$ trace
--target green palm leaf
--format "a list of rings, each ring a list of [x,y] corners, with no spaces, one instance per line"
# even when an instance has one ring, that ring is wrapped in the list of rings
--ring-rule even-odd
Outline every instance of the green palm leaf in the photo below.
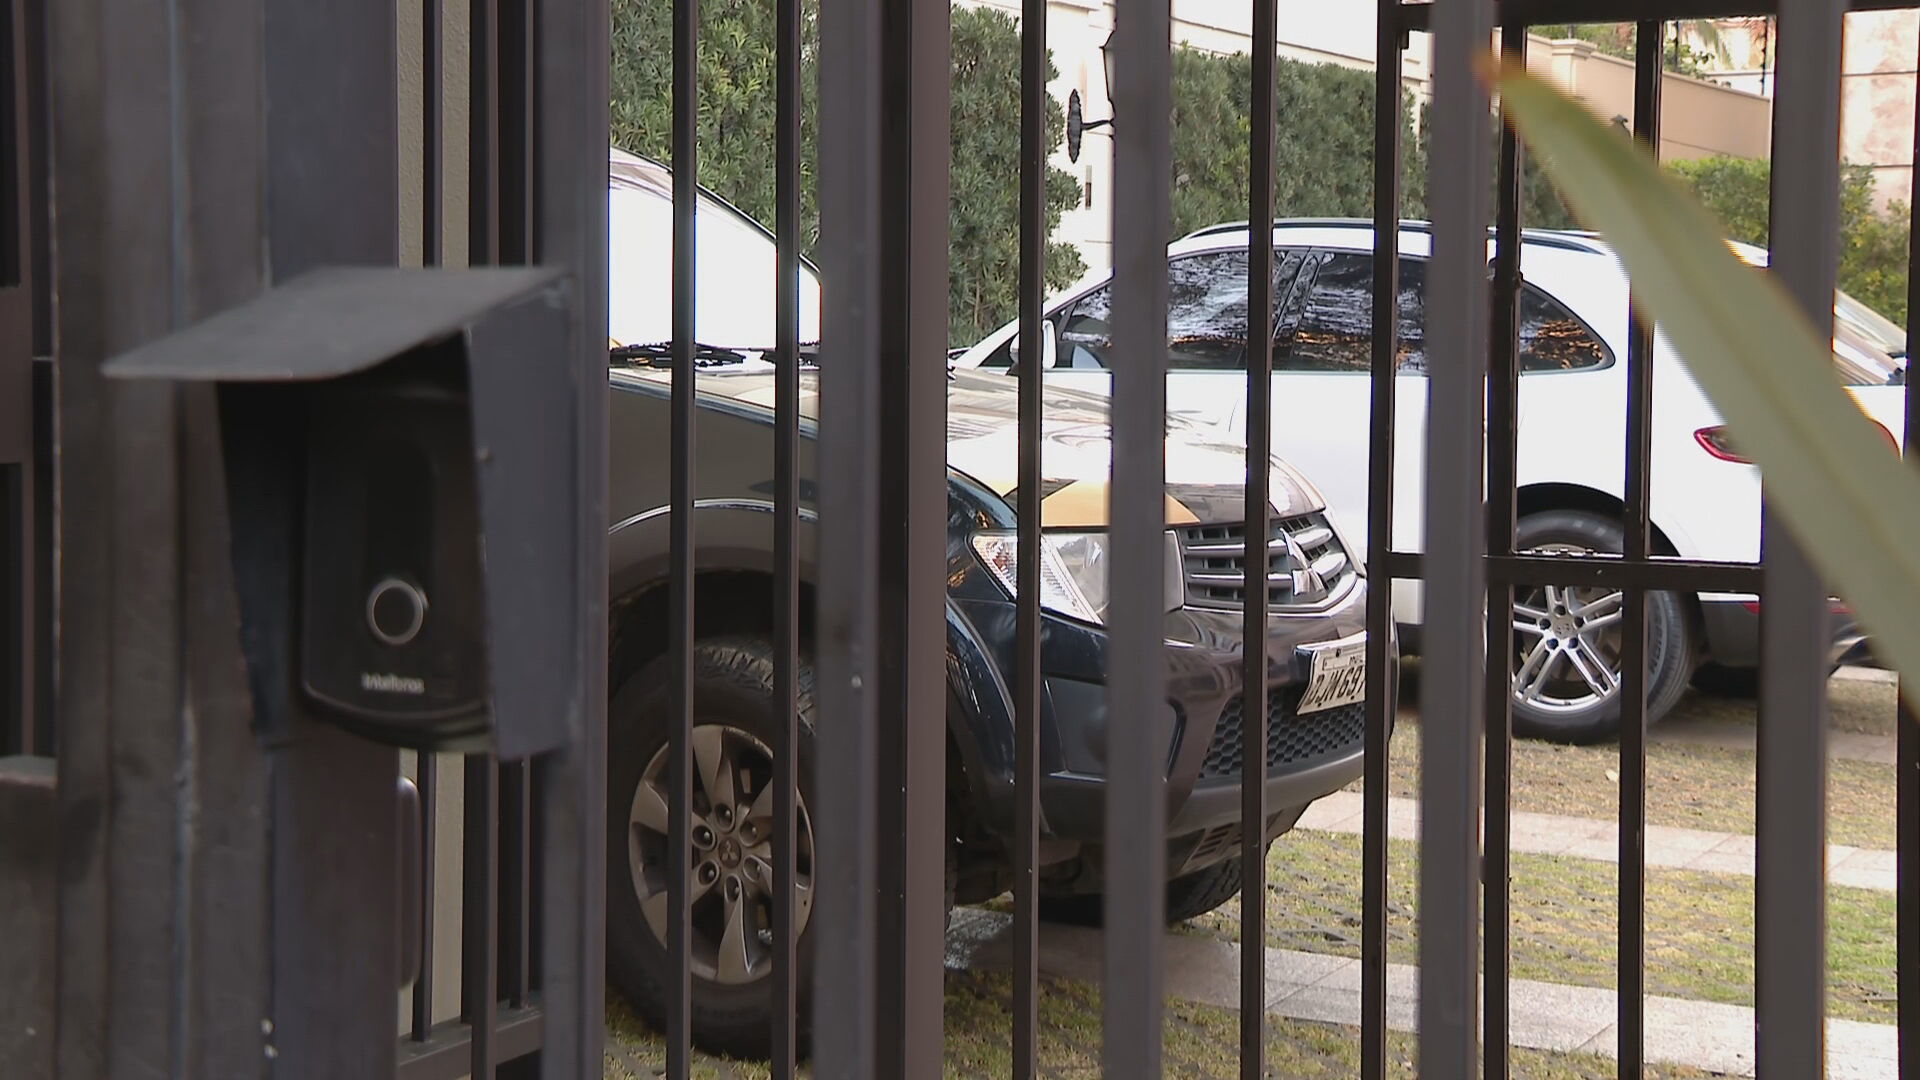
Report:
[[[1876,653],[1909,680],[1920,676],[1920,522],[1920,479],[1900,461],[1833,375],[1830,344],[1775,281],[1738,260],[1726,247],[1718,223],[1647,157],[1550,84],[1517,69],[1503,69],[1492,79],[1518,130],[1578,215],[1606,236],[1630,273],[1638,301],[1657,322],[1726,421],[1741,449],[1763,469],[1769,500],[1825,579],[1845,597],[1874,640]]]

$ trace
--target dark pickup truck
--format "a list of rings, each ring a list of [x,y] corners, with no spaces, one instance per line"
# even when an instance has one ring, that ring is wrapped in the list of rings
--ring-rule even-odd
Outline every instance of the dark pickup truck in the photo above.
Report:
[[[772,368],[754,349],[716,353],[699,371],[695,456],[697,552],[692,852],[693,1027],[702,1046],[743,1056],[764,1055],[771,1016],[771,835],[773,478]],[[611,564],[608,928],[610,978],[651,1021],[664,1018],[668,900],[667,747],[672,721],[668,627],[670,375],[643,345],[661,341],[666,299],[625,289],[616,250],[610,342]],[[1178,422],[1168,432],[1166,648],[1170,723],[1167,918],[1181,921],[1220,906],[1240,890],[1243,449]],[[1006,891],[1014,810],[1013,741],[1015,380],[959,371],[950,384],[948,410],[948,867],[953,902],[980,902]],[[1109,447],[1105,401],[1050,388],[1045,403],[1043,547],[1042,890],[1048,918],[1092,922],[1100,912],[1106,736],[1106,493]],[[1365,576],[1313,486],[1278,461],[1270,473],[1274,531],[1268,539],[1271,722],[1264,771],[1271,816],[1258,826],[1269,840],[1287,831],[1309,803],[1348,784],[1362,772]],[[762,346],[771,338],[772,239],[737,211],[711,198],[700,207],[701,271],[729,301],[701,314],[702,341]],[[671,229],[666,169],[616,152],[611,168],[614,242],[666,251]],[[804,641],[797,875],[801,965],[810,962],[811,829],[805,808],[818,784],[833,782],[833,764],[812,757],[815,709]],[[800,554],[803,626],[809,625],[816,564],[812,495],[815,382],[803,373]],[[725,250],[729,265],[707,268]]]

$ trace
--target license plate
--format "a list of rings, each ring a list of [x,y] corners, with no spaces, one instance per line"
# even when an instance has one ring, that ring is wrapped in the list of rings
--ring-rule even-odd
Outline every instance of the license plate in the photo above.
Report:
[[[1307,689],[1296,711],[1301,715],[1364,701],[1366,685],[1366,644],[1364,638],[1307,647],[1310,658],[1310,675]]]

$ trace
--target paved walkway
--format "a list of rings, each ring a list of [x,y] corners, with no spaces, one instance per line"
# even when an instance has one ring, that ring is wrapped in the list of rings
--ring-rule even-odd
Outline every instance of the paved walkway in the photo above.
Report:
[[[1659,826],[1646,827],[1645,856],[1646,866],[1753,875],[1756,849],[1754,836]],[[1512,815],[1512,851],[1566,856],[1618,862],[1618,825],[1610,821],[1515,811]],[[1829,881],[1833,884],[1890,892],[1897,891],[1896,852],[1829,844]],[[1343,790],[1314,803],[1296,824],[1298,828],[1349,834],[1363,833],[1363,795]],[[1413,799],[1389,799],[1389,836],[1401,839],[1419,838],[1419,806]]]
[[[1750,1008],[1650,996],[1646,1002],[1646,1055],[1650,1062],[1684,1065],[1734,1076],[1754,1076],[1754,1014]],[[1616,1056],[1616,997],[1612,991],[1514,979],[1510,985],[1512,1045],[1543,1050]],[[1286,1018],[1359,1025],[1361,972],[1358,960],[1270,948],[1265,959],[1267,1011]],[[1226,1009],[1239,1008],[1239,947],[1233,943],[1171,934],[1165,938],[1165,989],[1169,996]],[[1849,1080],[1889,1078],[1897,1074],[1897,1027],[1831,1019],[1828,1023],[1828,1077]],[[949,967],[996,970],[1011,967],[1011,919],[1003,914],[967,909],[956,912],[946,951]],[[1103,976],[1101,932],[1047,924],[1040,933],[1041,970],[1062,977],[1098,984]],[[1418,968],[1394,963],[1387,969],[1388,1023],[1393,1030],[1417,1031]]]

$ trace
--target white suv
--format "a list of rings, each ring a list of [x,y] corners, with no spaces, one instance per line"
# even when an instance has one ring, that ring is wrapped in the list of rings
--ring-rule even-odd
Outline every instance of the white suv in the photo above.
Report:
[[[1625,457],[1626,357],[1630,333],[1627,278],[1610,249],[1591,235],[1530,230],[1523,237],[1517,476],[1522,550],[1621,550]],[[1296,465],[1318,485],[1359,551],[1367,528],[1373,229],[1366,221],[1283,221],[1276,226],[1276,301],[1272,452]],[[1718,415],[1663,338],[1655,352],[1651,507],[1657,553],[1688,558],[1752,562],[1760,556],[1759,474],[1725,439]],[[1596,741],[1618,732],[1621,595],[1604,589],[1549,588],[1522,595],[1515,607],[1515,723],[1524,734],[1570,741]],[[1168,412],[1244,432],[1247,229],[1242,223],[1201,230],[1170,247]],[[1650,598],[1651,719],[1670,711],[1691,678],[1731,689],[1750,682],[1757,659],[1758,599],[1750,594],[1656,594]],[[1396,550],[1419,551],[1422,545],[1426,375],[1424,288],[1431,237],[1425,224],[1402,223],[1394,506]],[[1090,277],[1049,303],[1048,380],[1103,393],[1109,391],[1109,274]],[[1849,319],[1836,323],[1836,373],[1897,444],[1903,430],[1904,366]],[[1010,368],[1017,326],[1010,323],[956,359],[958,367]],[[1394,608],[1410,652],[1418,650],[1419,582],[1394,582]],[[1835,659],[1861,644],[1844,615],[1836,629]]]

